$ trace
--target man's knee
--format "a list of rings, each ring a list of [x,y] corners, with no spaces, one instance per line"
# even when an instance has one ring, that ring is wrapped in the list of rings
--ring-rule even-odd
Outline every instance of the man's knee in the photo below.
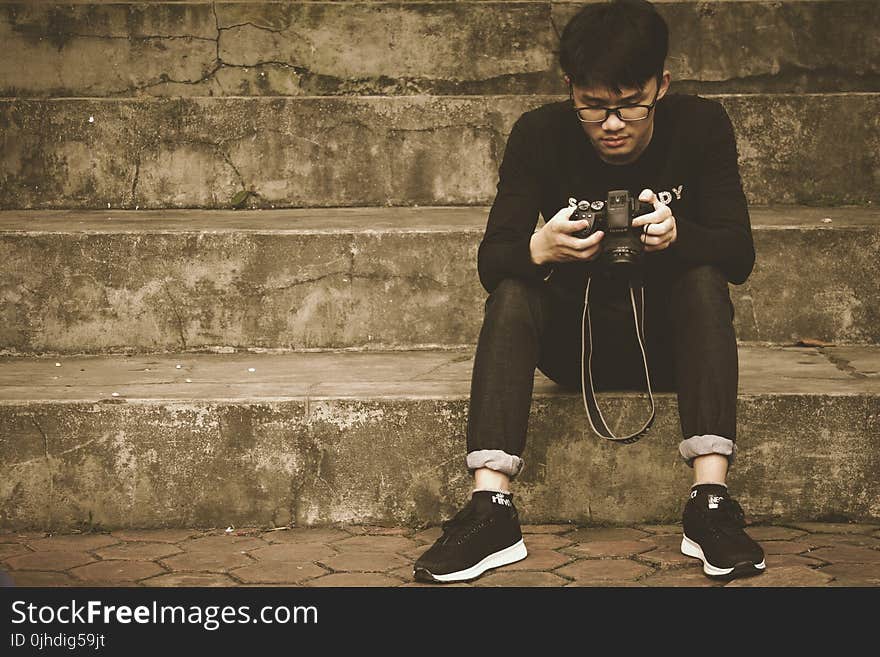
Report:
[[[487,298],[485,304],[487,312],[491,307],[493,313],[500,313],[506,316],[510,315],[517,316],[528,316],[532,311],[533,306],[538,300],[538,291],[535,286],[521,279],[515,278],[506,278],[501,281]]]
[[[699,313],[703,311],[711,312],[726,308],[730,313],[731,320],[733,319],[734,309],[730,298],[727,278],[720,268],[714,265],[699,265],[690,268],[682,273],[675,286],[675,295],[680,306],[679,312],[686,313]]]

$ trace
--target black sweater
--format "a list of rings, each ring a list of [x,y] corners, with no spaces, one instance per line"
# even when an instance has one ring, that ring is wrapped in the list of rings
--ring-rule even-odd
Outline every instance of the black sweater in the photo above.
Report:
[[[670,207],[676,220],[677,240],[665,250],[645,254],[645,276],[657,269],[683,268],[695,264],[716,264],[733,284],[743,284],[752,271],[755,258],[749,214],[738,168],[736,142],[730,119],[720,102],[692,95],[669,94],[656,105],[654,131],[649,145],[636,161],[627,165],[613,165],[601,161],[567,100],[548,104],[523,114],[513,126],[499,172],[497,194],[489,214],[486,230],[478,250],[478,271],[481,284],[490,294],[505,276],[537,281],[550,278],[557,284],[583,291],[588,273],[595,271],[596,261],[533,264],[529,245],[540,213],[547,222],[573,198],[579,200],[605,200],[609,189],[627,189],[636,196],[644,187],[654,190]]]

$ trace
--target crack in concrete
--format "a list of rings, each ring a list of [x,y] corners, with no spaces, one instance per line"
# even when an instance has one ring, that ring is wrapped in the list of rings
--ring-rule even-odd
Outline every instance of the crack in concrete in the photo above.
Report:
[[[561,33],[557,25],[552,13],[552,4],[551,7],[551,12],[549,18],[550,24],[555,34],[557,41],[561,39]]]
[[[46,433],[42,428],[35,416],[31,415],[31,421],[40,433],[43,439],[45,452],[45,457],[48,479],[48,489],[49,487],[47,502],[47,526],[52,527],[52,504],[54,488],[54,478],[52,472],[51,456],[50,451],[48,437]]]
[[[171,307],[176,319],[183,351],[186,350],[187,346],[184,331],[183,319],[178,310],[178,303],[171,293],[166,281],[163,281],[162,285],[165,292],[171,303]]]
[[[136,190],[138,182],[139,177],[140,159],[139,154],[135,162],[135,170],[131,190],[131,200],[130,205],[135,207],[136,203]]]
[[[222,62],[221,61],[219,53],[219,45],[221,26],[220,28],[219,20],[216,9],[216,3],[212,1],[211,7],[215,20],[215,27],[217,31],[217,35],[215,39],[215,58],[218,63]]]
[[[137,41],[144,41],[154,39],[187,39],[209,41],[216,41],[216,38],[195,36],[193,35],[142,35],[134,36],[130,35],[126,36],[102,35],[71,33],[65,33],[65,37],[72,37],[90,39],[101,39]]]
[[[836,366],[837,369],[846,373],[853,378],[860,379],[866,379],[871,378],[864,374],[851,365],[849,360],[825,351],[822,347],[817,347],[817,352],[824,356],[829,361]]]
[[[421,382],[423,378],[442,368],[472,359],[474,355],[468,354],[463,355],[458,355],[433,367],[426,371],[414,374],[409,380]]]
[[[218,21],[218,30],[229,30],[237,27],[246,26],[251,26],[258,30],[271,32],[272,33],[284,33],[287,28],[279,29],[271,29],[273,28],[259,26],[252,22],[248,21],[243,23],[233,24],[226,26],[220,27]],[[216,10],[215,12],[215,18],[216,16]]]

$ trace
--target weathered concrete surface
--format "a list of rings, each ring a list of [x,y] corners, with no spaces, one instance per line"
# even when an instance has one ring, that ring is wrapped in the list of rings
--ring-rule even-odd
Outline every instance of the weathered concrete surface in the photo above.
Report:
[[[485,226],[487,207],[242,211],[112,211],[108,212],[12,211],[0,213],[0,307],[0,348],[8,354],[161,352],[261,348],[299,350],[327,348],[392,349],[477,343],[486,295],[476,273],[477,248]],[[808,337],[841,344],[880,343],[880,267],[874,254],[880,251],[880,213],[872,208],[775,208],[753,208],[751,212],[757,255],[754,272],[744,285],[730,287],[735,307],[735,326],[739,341],[788,343]]]
[[[337,528],[270,527],[239,527],[227,535],[220,530],[173,530],[179,535],[169,538],[169,530],[138,530],[135,539],[128,530],[56,535],[44,539],[39,532],[0,531],[0,565],[18,586],[175,586],[273,584],[291,586],[431,586],[411,581],[413,563],[441,534],[439,526],[424,530],[402,526],[342,525]],[[725,586],[724,582],[705,577],[701,563],[678,552],[681,539],[681,525],[579,529],[575,524],[535,525],[522,525],[528,558],[457,586]],[[815,533],[799,532],[801,539],[795,543],[776,536],[793,530],[781,525],[750,525],[746,531],[761,544],[767,556],[767,574],[726,585],[773,586],[876,586],[880,581],[880,538],[867,547],[856,547],[849,532],[870,533],[877,525],[815,523]],[[631,540],[604,540],[598,536],[612,532],[631,534]],[[103,550],[94,550],[95,538],[114,546]],[[46,553],[46,542],[62,543],[54,553]],[[832,538],[832,547],[816,549]],[[175,556],[163,557],[169,550],[179,552]]]
[[[463,464],[472,350],[447,352],[196,355],[145,358],[119,357],[52,359],[2,359],[0,367],[0,525],[7,528],[67,528],[98,523],[106,527],[155,527],[354,522],[433,523],[455,511],[472,483]],[[877,357],[872,347],[850,353],[851,368],[842,368],[817,348],[740,348],[739,454],[734,473],[738,494],[753,516],[808,520],[825,517],[880,518],[876,476],[880,461],[880,375],[858,370],[855,363]],[[580,394],[564,391],[537,371],[525,463],[517,488],[527,522],[665,522],[677,520],[691,473],[677,455],[680,429],[675,393],[657,392],[657,418],[650,434],[635,446],[612,445],[591,434]],[[637,392],[600,393],[602,408],[616,432],[637,426],[647,412],[647,401]]]
[[[124,96],[142,94],[162,96],[476,94],[518,93],[556,93],[562,84],[556,57],[558,34],[582,3],[521,2],[287,3],[251,2],[225,3],[5,3],[0,4],[0,36],[7,54],[0,63],[0,94],[7,96]],[[684,90],[710,92],[757,92],[876,91],[880,72],[876,56],[880,34],[872,0],[788,2],[664,2],[657,5],[671,29],[669,68]]]
[[[533,96],[301,98],[48,99],[0,101],[0,208],[105,208],[232,207],[237,201],[252,207],[300,207],[486,204],[494,199],[498,167],[512,123],[524,111],[560,97]],[[880,201],[880,94],[859,94],[720,96],[737,130],[741,171],[747,196],[752,203],[856,204]],[[248,200],[235,199],[240,192],[252,192]]]

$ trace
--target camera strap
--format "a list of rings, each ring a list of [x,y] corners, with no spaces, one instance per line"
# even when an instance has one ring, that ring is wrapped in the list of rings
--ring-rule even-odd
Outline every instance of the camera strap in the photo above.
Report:
[[[609,428],[599,407],[595,394],[591,365],[593,348],[591,324],[589,312],[589,300],[591,277],[588,275],[585,296],[584,315],[581,334],[582,338],[581,366],[582,378],[582,392],[584,396],[584,403],[591,426],[594,432],[609,440],[624,444],[636,443],[650,428],[655,418],[655,406],[651,387],[644,342],[644,287],[642,282],[631,278],[628,282],[629,292],[638,341],[641,350],[651,408],[650,418],[638,432],[625,436],[616,436]],[[589,395],[584,381],[584,327],[589,338],[590,349],[588,366],[589,380]],[[635,288],[638,288],[640,302],[637,306]]]

